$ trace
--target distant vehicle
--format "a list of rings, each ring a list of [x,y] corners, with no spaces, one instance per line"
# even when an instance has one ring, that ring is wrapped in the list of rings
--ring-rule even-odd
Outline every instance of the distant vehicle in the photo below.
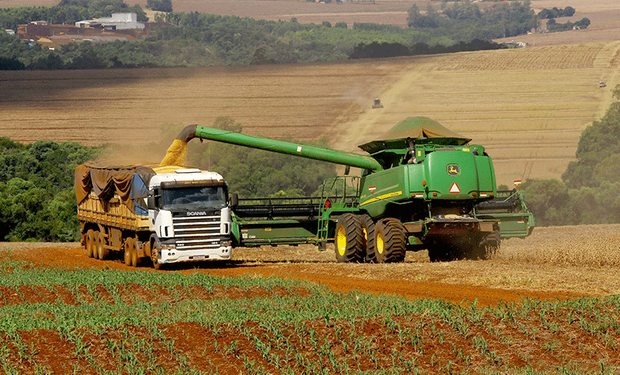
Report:
[[[373,110],[375,108],[383,108],[383,106],[379,98],[375,98],[372,106]]]
[[[602,87],[606,87],[606,83],[602,81],[599,81],[599,87],[604,88]]]

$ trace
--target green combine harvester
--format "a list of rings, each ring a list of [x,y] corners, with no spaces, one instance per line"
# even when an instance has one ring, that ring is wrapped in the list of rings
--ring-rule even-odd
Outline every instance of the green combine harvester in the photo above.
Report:
[[[407,251],[427,250],[431,261],[446,261],[458,259],[486,259],[498,250],[501,238],[530,235],[535,221],[518,191],[497,193],[493,163],[482,145],[469,145],[470,140],[427,118],[413,117],[400,122],[380,140],[372,141],[359,146],[367,155],[351,153],[281,141],[193,125],[186,127],[176,140],[186,142],[194,138],[207,139],[339,164],[346,166],[345,175],[325,180],[320,197],[239,199],[235,193],[231,194],[233,245],[238,246],[251,246],[312,243],[325,251],[327,243],[334,242],[338,262],[402,262]],[[360,176],[349,175],[350,167],[361,168]]]

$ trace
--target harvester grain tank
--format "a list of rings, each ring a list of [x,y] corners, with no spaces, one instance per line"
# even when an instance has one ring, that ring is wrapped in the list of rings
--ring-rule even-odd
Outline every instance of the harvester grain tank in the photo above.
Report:
[[[359,146],[367,155],[351,153],[281,141],[193,125],[186,127],[176,140],[185,143],[194,138],[207,139],[360,168],[361,176],[341,176],[324,182],[322,196],[285,202],[274,199],[252,199],[238,200],[233,193],[233,242],[238,246],[314,243],[324,250],[326,242],[335,242],[337,260],[343,262],[369,261],[374,262],[402,262],[406,251],[428,249],[431,261],[439,261],[463,258],[486,258],[498,248],[500,238],[499,227],[500,221],[489,214],[479,217],[475,214],[475,206],[496,197],[496,183],[492,161],[482,145],[469,145],[470,140],[425,117],[413,117],[402,121],[380,140],[372,141]]]
[[[75,171],[75,186],[82,240],[90,257],[105,259],[113,252],[122,252],[126,265],[137,266],[142,258],[149,258],[158,270],[163,264],[210,260],[227,260],[231,258],[231,213],[228,204],[227,185],[220,174],[176,166],[118,165],[100,162],[90,162],[78,166]]]

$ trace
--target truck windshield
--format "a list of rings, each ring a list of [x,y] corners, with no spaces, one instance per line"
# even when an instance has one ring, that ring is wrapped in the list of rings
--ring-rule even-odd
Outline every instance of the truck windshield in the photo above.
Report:
[[[163,209],[172,210],[186,210],[209,209],[220,209],[226,206],[227,202],[227,193],[225,187],[221,186],[209,186],[193,187],[190,186],[182,188],[162,189],[162,197]]]

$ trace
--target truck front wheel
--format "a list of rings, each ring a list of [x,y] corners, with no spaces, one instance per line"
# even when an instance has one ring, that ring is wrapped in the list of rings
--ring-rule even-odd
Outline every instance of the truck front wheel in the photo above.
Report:
[[[359,217],[350,213],[346,213],[339,217],[336,226],[335,242],[336,258],[338,262],[360,262],[364,257],[364,245],[363,247],[364,236],[361,223]]]
[[[162,264],[158,263],[158,260],[160,256],[160,249],[157,244],[156,240],[151,240],[150,244],[151,248],[151,258],[153,265],[154,269],[159,270],[162,268]]]
[[[375,232],[375,249],[376,259],[378,263],[390,263],[403,262],[406,254],[406,242],[405,229],[403,225],[398,219],[390,218],[380,220],[376,223]]]

